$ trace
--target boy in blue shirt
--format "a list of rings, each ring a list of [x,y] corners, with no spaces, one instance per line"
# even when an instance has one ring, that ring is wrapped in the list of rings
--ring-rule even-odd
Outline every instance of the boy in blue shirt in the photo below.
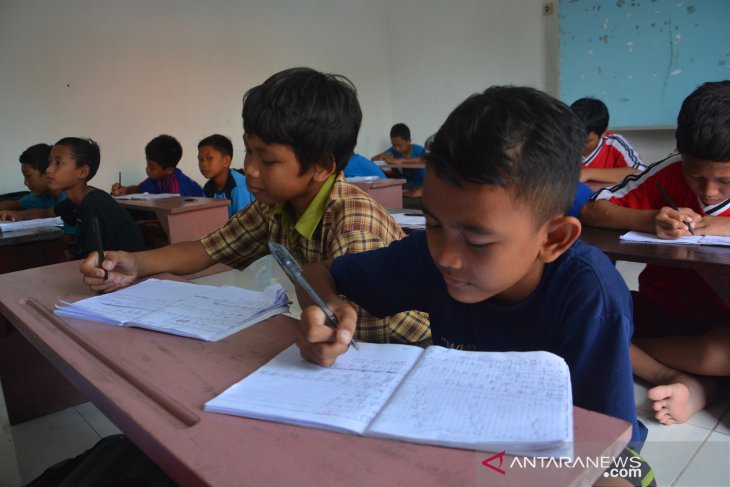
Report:
[[[45,174],[49,161],[51,146],[44,143],[39,143],[28,148],[18,157],[21,165],[21,171],[24,177],[24,183],[31,193],[17,200],[0,202],[0,210],[4,210],[0,216],[0,220],[9,220],[21,218],[13,213],[16,211],[50,209],[55,207],[59,203],[65,200],[67,196],[65,192],[57,189],[49,189]],[[64,233],[68,235],[74,235],[76,231],[75,227],[64,224]]]
[[[337,295],[343,295],[376,316],[411,309],[428,312],[434,345],[478,351],[516,351],[547,350],[563,357],[570,367],[575,405],[623,419],[633,425],[632,440],[638,444],[645,439],[646,429],[637,421],[629,349],[632,327],[631,293],[606,255],[578,240],[582,226],[576,218],[564,214],[572,204],[579,175],[581,150],[585,137],[581,123],[566,105],[535,89],[519,87],[493,87],[466,100],[452,112],[430,142],[422,203],[427,228],[381,249],[341,257],[305,267],[305,274],[339,318],[337,331],[327,326],[323,312],[304,296],[299,296],[304,310],[297,339],[303,358],[329,366],[347,349],[356,328],[354,311]]]
[[[383,160],[390,164],[407,163],[419,163],[423,162],[423,157],[424,148],[417,144],[413,144],[411,140],[411,135],[409,127],[403,123],[397,123],[391,128],[390,137],[392,146],[388,149],[372,158],[371,160]],[[417,169],[405,168],[400,170],[407,182],[404,186],[404,195],[412,197],[420,197],[424,180],[425,169]]]
[[[182,156],[182,148],[179,142],[173,137],[169,135],[161,135],[151,140],[145,147],[147,179],[135,186],[124,186],[118,183],[114,183],[111,190],[112,195],[117,196],[126,194],[143,193],[172,193],[187,196],[200,197],[204,196],[203,190],[198,183],[191,179],[176,167]]]
[[[49,190],[45,176],[45,172],[48,165],[51,146],[44,143],[39,143],[28,148],[19,156],[24,182],[30,193],[16,200],[0,202],[0,210],[20,211],[41,208],[51,208],[66,197],[63,192]]]
[[[232,202],[228,206],[229,217],[241,210],[254,200],[254,196],[247,190],[245,175],[239,171],[230,169],[233,155],[233,145],[229,138],[219,134],[214,134],[201,140],[198,145],[198,160],[200,172],[208,179],[203,188],[206,197],[218,199],[227,199]]]

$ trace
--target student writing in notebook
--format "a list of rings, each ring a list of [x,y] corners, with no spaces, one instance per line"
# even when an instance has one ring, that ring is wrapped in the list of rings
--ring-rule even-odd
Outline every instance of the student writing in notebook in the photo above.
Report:
[[[103,266],[109,273],[109,281],[103,281],[104,271],[97,268],[94,258],[87,259],[80,267],[85,281],[93,290],[107,292],[132,283],[137,277],[162,272],[188,274],[199,271],[219,262],[241,269],[268,253],[268,242],[273,241],[286,246],[301,264],[380,247],[404,236],[402,231],[385,210],[359,188],[345,183],[339,174],[355,148],[362,115],[354,86],[343,76],[326,74],[307,68],[292,68],[276,74],[246,93],[243,105],[244,142],[246,149],[244,168],[247,186],[257,199],[231,218],[224,226],[198,241],[180,243],[141,253],[107,252]],[[429,338],[428,321],[424,314],[414,312],[394,313],[389,317],[376,317],[360,311],[358,337],[362,341],[419,343]]]
[[[409,163],[423,163],[422,159],[424,148],[420,145],[412,143],[410,129],[405,123],[396,123],[390,130],[391,147],[371,158],[371,160],[383,160],[390,164]],[[407,182],[404,186],[404,195],[412,197],[420,197],[422,190],[425,169],[404,168],[400,170]]]
[[[176,139],[169,135],[159,135],[151,140],[145,147],[147,179],[136,185],[124,186],[119,183],[114,183],[110,192],[115,196],[138,193],[172,193],[184,196],[201,197],[205,195],[199,184],[183,173],[177,166],[182,156],[182,147]]]
[[[698,235],[730,235],[730,166],[730,80],[703,84],[684,100],[677,120],[676,141],[679,154],[656,163],[639,175],[629,177],[619,185],[599,192],[581,211],[583,220],[590,225],[652,233],[665,240],[691,235],[690,228]],[[635,331],[632,359],[635,374],[656,385],[647,392],[659,421],[666,424],[685,422],[715,397],[718,390],[718,378],[730,376],[730,306],[719,297],[698,272],[692,269],[648,264],[639,277],[639,292],[633,292]],[[673,209],[660,188],[665,191],[678,209]]]
[[[581,123],[566,105],[534,89],[517,87],[494,87],[468,98],[451,113],[429,143],[425,158],[427,166],[422,203],[427,228],[378,250],[344,256],[306,267],[304,272],[340,320],[336,332],[326,325],[322,311],[300,295],[303,312],[297,342],[305,359],[329,366],[346,350],[357,325],[355,312],[337,295],[343,295],[378,316],[416,308],[429,314],[434,345],[478,351],[518,351],[547,350],[563,357],[569,366],[575,405],[624,419],[632,424],[632,440],[637,446],[645,439],[646,430],[636,417],[629,349],[632,328],[630,294],[621,277],[604,253],[577,240],[582,226],[576,218],[564,215],[572,203],[580,168],[580,153],[585,137]]]
[[[206,197],[218,199],[227,199],[231,202],[228,206],[229,217],[244,208],[256,198],[247,190],[245,175],[237,170],[230,168],[233,156],[233,145],[229,138],[219,134],[213,134],[201,140],[198,145],[198,161],[201,174],[208,179],[203,188]]]
[[[100,162],[100,151],[98,146],[93,140],[74,137],[67,137],[58,141],[51,150],[46,175],[49,190],[65,192],[68,197],[51,208],[28,210],[15,213],[16,219],[45,218],[59,216],[63,219],[64,223],[77,229],[76,239],[69,245],[70,258],[85,257],[98,248],[96,236],[91,227],[93,217],[98,218],[101,234],[101,239],[104,249],[137,251],[144,249],[144,243],[137,227],[127,212],[106,192],[89,186],[88,182],[97,172]]]
[[[609,113],[607,107],[602,101],[592,98],[582,98],[572,103],[571,108],[579,117],[584,125],[586,133],[586,141],[582,153],[582,164],[580,180],[601,183],[615,183],[619,182],[628,175],[638,173],[645,168],[638,154],[623,136],[612,132],[607,132],[609,120]]]

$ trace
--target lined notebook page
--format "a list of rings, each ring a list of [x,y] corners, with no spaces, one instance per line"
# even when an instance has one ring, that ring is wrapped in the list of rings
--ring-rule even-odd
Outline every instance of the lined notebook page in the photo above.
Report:
[[[569,370],[563,359],[548,352],[467,352],[433,346],[427,349],[387,405],[368,430],[367,435],[404,439],[417,442],[473,449],[519,451],[528,451],[559,447],[565,442],[573,441],[572,400]]]
[[[42,218],[18,221],[14,222],[8,221],[4,221],[0,222],[0,232],[7,232],[18,231],[28,229],[47,227],[63,227],[63,222],[61,217],[53,217],[51,218]]]
[[[179,302],[201,292],[196,286],[206,289],[215,289],[215,286],[199,285],[193,285],[189,283],[151,278],[138,284],[121,289],[112,293],[99,295],[74,303],[65,303],[68,307],[57,307],[55,314],[62,316],[79,318],[120,325],[129,321],[133,322],[138,320],[143,316],[161,309],[170,309]]]
[[[288,300],[282,287],[277,285],[268,287],[262,292],[251,291],[233,286],[208,286],[195,284],[193,288],[195,292],[176,302],[174,306],[164,307],[129,322],[133,325],[164,332],[193,337],[202,337],[208,340],[214,340],[245,328],[265,318],[288,311]]]
[[[351,349],[338,358],[336,364],[329,368],[319,367],[302,359],[297,346],[291,346],[255,372],[205,404],[205,410],[209,411],[277,421],[286,423],[352,432],[362,434],[392,393],[404,375],[413,365],[423,350],[417,347],[396,344],[378,345],[360,342],[360,351]]]
[[[662,239],[653,234],[631,231],[620,236],[620,240],[628,242],[637,243],[669,244],[672,245],[703,245],[730,246],[730,237],[724,236],[684,236],[674,239]]]

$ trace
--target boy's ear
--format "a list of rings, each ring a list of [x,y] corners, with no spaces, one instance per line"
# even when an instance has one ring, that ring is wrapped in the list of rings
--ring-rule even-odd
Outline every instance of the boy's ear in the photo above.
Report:
[[[565,215],[553,218],[546,223],[546,237],[540,250],[539,257],[542,262],[547,263],[552,262],[562,255],[578,238],[581,232],[581,223],[577,218]]]
[[[230,167],[232,162],[232,158],[231,156],[226,154],[226,155],[223,156],[223,162],[225,167]]]
[[[88,176],[90,172],[90,168],[88,164],[81,164],[83,165],[78,165],[77,168],[79,171],[79,179],[87,180]]]
[[[313,170],[313,176],[316,181],[321,182],[325,181],[328,177],[334,173],[336,169],[336,162],[333,154],[327,154],[319,164],[315,164],[312,166]]]

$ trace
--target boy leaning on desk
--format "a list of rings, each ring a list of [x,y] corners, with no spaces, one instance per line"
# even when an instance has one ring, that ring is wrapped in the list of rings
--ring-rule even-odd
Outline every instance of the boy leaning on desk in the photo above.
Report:
[[[268,253],[268,241],[274,241],[286,246],[300,263],[311,263],[345,254],[381,247],[404,236],[402,231],[385,210],[360,189],[346,183],[338,176],[354,150],[361,121],[361,112],[354,86],[345,77],[321,73],[308,68],[292,68],[274,75],[245,94],[242,113],[246,151],[244,166],[247,187],[257,199],[232,217],[224,226],[198,241],[178,243],[157,249],[139,253],[107,252],[103,266],[109,273],[108,281],[103,281],[104,271],[96,267],[96,253],[80,266],[85,282],[95,291],[109,292],[129,284],[139,277],[162,272],[191,274],[219,262],[241,269]],[[418,343],[430,338],[426,314],[415,312],[394,313],[387,318],[370,316],[360,310],[356,337],[364,341]]]
[[[651,233],[668,240],[692,234],[730,236],[730,170],[730,81],[704,83],[684,100],[677,119],[676,142],[679,154],[654,164],[641,174],[628,177],[619,185],[600,191],[581,211],[581,218],[590,225]],[[730,376],[730,306],[724,302],[694,269],[648,265],[639,277],[639,291],[633,293],[635,333],[631,352],[634,374],[658,386],[648,391],[657,419],[664,424],[683,423],[718,395],[719,379]]]
[[[581,123],[566,105],[535,89],[518,87],[494,87],[468,98],[452,112],[431,140],[425,157],[427,166],[422,202],[427,231],[417,232],[382,249],[347,255],[305,267],[305,274],[337,315],[339,325],[336,331],[325,325],[324,313],[303,295],[299,296],[304,310],[296,341],[306,359],[329,366],[346,350],[357,325],[356,312],[337,295],[342,294],[378,317],[414,308],[428,313],[434,345],[481,351],[520,351],[547,350],[563,357],[570,367],[574,404],[631,422],[633,447],[641,446],[647,430],[636,418],[629,350],[632,329],[630,294],[621,277],[604,253],[577,240],[582,226],[576,218],[564,215],[572,202],[579,176],[581,150],[586,136]]]

